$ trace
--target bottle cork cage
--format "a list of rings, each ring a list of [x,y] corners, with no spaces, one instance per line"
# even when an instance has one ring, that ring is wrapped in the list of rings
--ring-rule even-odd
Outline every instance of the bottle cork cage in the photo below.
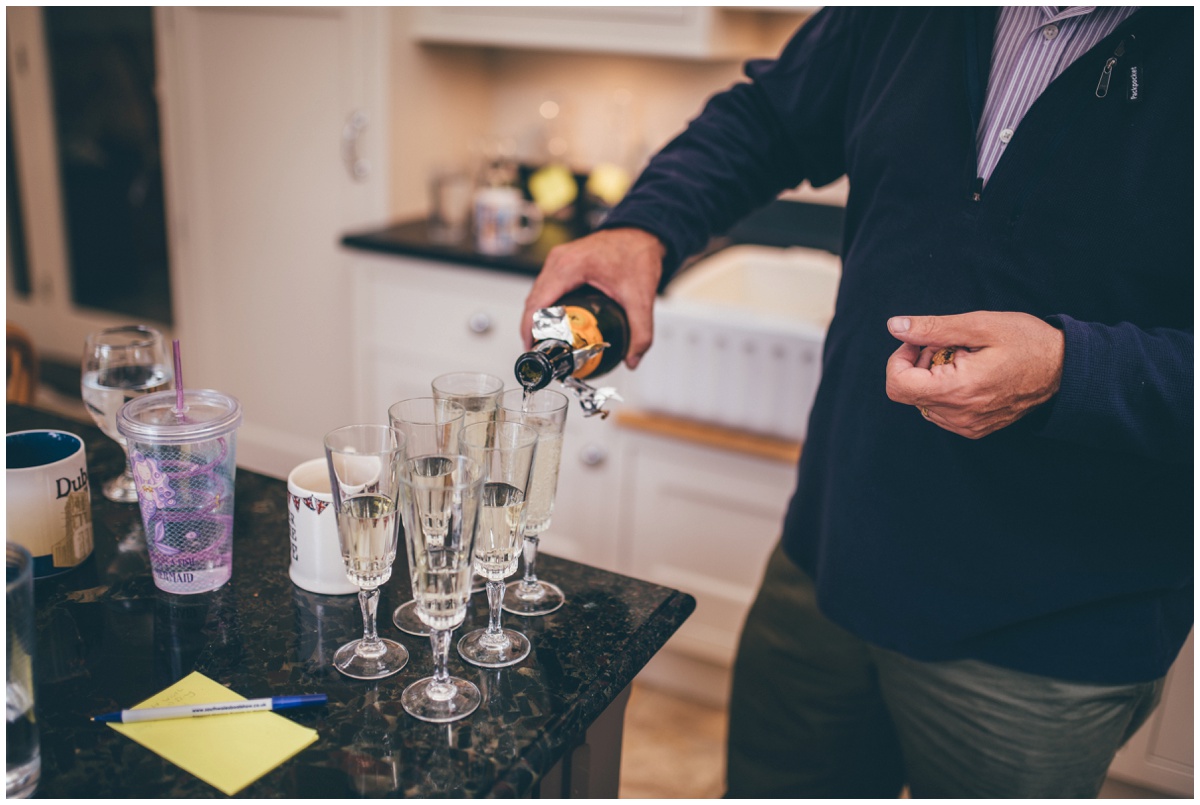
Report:
[[[708,257],[675,279],[656,303],[655,343],[636,373],[638,407],[653,411],[802,442],[819,379],[824,335],[833,314],[841,260],[828,252],[801,248],[734,246]]]

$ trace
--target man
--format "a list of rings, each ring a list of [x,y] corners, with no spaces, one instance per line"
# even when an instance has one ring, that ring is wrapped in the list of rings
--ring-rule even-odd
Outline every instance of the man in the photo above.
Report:
[[[785,188],[849,177],[841,286],[825,346],[823,373],[782,538],[744,629],[734,674],[728,769],[729,796],[895,796],[906,784],[914,796],[1094,796],[1114,753],[1155,706],[1162,680],[1192,625],[1193,115],[1192,10],[1028,7],[1016,9],[832,9],[813,16],[776,60],[747,63],[748,81],[713,97],[687,130],[658,154],[598,233],[552,251],[527,301],[526,316],[586,281],[623,303],[631,321],[630,367],[651,346],[653,297],[659,282],[708,239]],[[952,361],[935,366],[933,354],[953,347]]]

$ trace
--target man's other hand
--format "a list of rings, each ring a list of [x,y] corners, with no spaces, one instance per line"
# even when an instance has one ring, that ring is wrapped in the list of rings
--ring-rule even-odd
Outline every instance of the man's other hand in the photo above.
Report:
[[[886,369],[886,391],[891,400],[915,406],[933,424],[971,439],[978,439],[1007,426],[1050,399],[1058,391],[1063,367],[1064,341],[1062,332],[1039,318],[1024,313],[979,311],[949,316],[896,316],[887,321],[889,332],[904,343],[890,356]],[[951,362],[933,366],[933,354],[945,347],[956,348]]]

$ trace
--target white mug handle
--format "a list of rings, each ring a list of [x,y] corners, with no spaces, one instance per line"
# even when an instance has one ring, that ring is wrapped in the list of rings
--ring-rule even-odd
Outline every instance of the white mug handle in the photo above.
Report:
[[[543,222],[543,214],[535,202],[524,201],[521,208],[523,222],[515,232],[514,239],[518,244],[527,245],[536,240],[541,234]]]

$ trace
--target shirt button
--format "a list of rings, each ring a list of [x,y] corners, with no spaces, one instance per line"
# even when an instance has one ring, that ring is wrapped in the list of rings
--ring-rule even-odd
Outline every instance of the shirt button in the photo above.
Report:
[[[1005,128],[1000,132],[999,137],[1000,142],[1004,144],[1008,144],[1011,139],[1012,139],[1014,132],[1011,128]]]
[[[1055,39],[1059,33],[1059,27],[1054,24],[1049,24],[1044,27],[1042,31],[1043,37],[1048,41]]]

